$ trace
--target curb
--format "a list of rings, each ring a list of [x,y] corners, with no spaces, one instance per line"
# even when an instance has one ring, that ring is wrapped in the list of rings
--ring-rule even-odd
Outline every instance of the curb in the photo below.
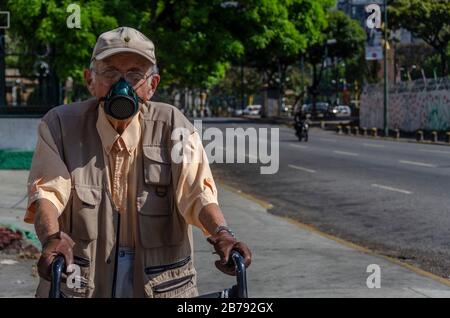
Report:
[[[435,145],[449,147],[450,143],[442,142],[434,142],[429,140],[419,141],[411,139],[399,138],[399,139],[391,137],[377,136],[378,137],[369,136],[365,136],[361,134],[356,135],[354,134],[343,134],[345,133],[340,134],[336,133],[336,135],[348,137],[356,137],[371,140],[389,141],[396,142],[411,143],[416,144],[431,145]],[[331,131],[334,129],[328,130],[330,129],[323,129],[323,130],[327,131]]]

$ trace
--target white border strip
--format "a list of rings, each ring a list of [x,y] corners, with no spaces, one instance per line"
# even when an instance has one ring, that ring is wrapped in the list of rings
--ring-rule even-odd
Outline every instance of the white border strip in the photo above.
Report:
[[[405,190],[392,187],[380,185],[378,184],[372,184],[371,186],[382,189],[392,191],[401,193],[410,195],[412,192]]]
[[[310,173],[316,173],[316,171],[311,169],[304,168],[299,166],[293,165],[288,165],[290,168],[303,171]]]

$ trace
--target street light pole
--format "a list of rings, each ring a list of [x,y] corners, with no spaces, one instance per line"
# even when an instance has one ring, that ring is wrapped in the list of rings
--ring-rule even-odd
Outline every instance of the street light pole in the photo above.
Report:
[[[387,63],[388,43],[388,25],[387,0],[384,0],[384,134],[385,136],[389,136],[388,113],[388,67]]]
[[[6,106],[6,83],[5,76],[6,66],[5,59],[6,51],[5,30],[4,28],[0,28],[0,107],[2,107]]]
[[[245,101],[244,84],[244,63],[245,62],[241,61],[241,70],[240,68],[241,74],[240,73],[241,81],[241,109],[244,109],[246,105],[245,106]]]

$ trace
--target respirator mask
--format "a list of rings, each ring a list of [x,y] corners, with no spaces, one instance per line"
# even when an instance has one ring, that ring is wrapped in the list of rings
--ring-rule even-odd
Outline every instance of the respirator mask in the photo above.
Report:
[[[114,118],[118,120],[122,120],[133,117],[138,111],[139,109],[139,101],[141,100],[138,96],[135,90],[124,78],[120,78],[116,83],[112,85],[107,95],[103,99],[104,103],[104,107],[105,113]]]

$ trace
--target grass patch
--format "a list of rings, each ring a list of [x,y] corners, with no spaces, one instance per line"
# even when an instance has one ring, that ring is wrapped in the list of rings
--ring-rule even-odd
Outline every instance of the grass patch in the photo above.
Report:
[[[0,170],[29,170],[30,168],[33,155],[33,151],[29,151],[9,149],[0,150]]]

